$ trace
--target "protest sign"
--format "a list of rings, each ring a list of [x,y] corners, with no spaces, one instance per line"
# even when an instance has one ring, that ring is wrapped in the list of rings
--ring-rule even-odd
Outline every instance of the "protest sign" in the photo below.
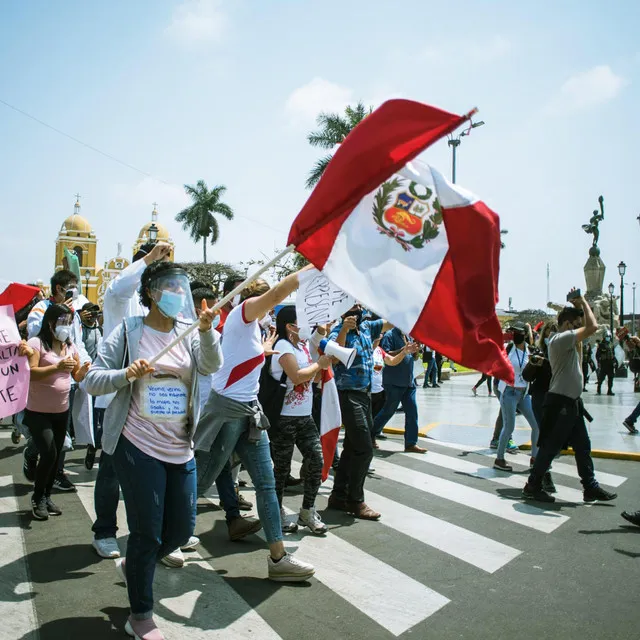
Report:
[[[29,385],[30,373],[27,357],[18,355],[18,350],[21,339],[15,321],[13,307],[9,305],[2,305],[0,309],[0,418],[4,418],[18,413],[26,407]]]
[[[73,400],[72,409],[72,414],[75,436],[75,445],[90,445],[95,447],[93,413],[93,399],[84,389],[81,383],[76,390]]]
[[[339,318],[355,304],[355,299],[350,296],[335,285],[321,272],[316,269],[312,269],[299,274],[299,287],[296,297],[296,313],[298,326],[309,328],[318,325],[324,325]]]

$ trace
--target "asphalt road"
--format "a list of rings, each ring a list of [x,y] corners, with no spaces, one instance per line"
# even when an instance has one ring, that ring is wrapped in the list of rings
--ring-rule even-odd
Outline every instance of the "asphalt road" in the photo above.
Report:
[[[331,532],[323,539],[304,532],[287,537],[286,546],[317,566],[316,577],[304,585],[273,584],[266,579],[266,545],[258,535],[238,543],[228,542],[223,515],[214,497],[200,503],[197,531],[203,541],[180,571],[159,565],[154,588],[160,625],[170,639],[249,638],[265,639],[360,638],[499,639],[503,638],[628,639],[639,637],[640,611],[637,590],[640,574],[640,528],[628,525],[618,515],[624,509],[640,509],[640,463],[596,459],[603,486],[620,494],[613,503],[588,505],[580,503],[580,486],[572,459],[557,461],[555,478],[561,500],[554,505],[526,505],[519,497],[527,461],[525,453],[512,459],[520,473],[509,476],[492,470],[489,453],[425,440],[430,452],[423,456],[402,454],[402,440],[394,437],[383,444],[375,462],[376,471],[367,481],[368,502],[383,513],[381,522],[362,522],[336,512],[324,512]],[[99,559],[90,546],[95,471],[85,471],[82,450],[69,455],[69,476],[78,486],[78,493],[56,495],[64,516],[44,522],[33,522],[28,511],[30,488],[21,475],[21,446],[12,445],[6,429],[0,432],[0,638],[15,640],[107,639],[124,637],[122,629],[127,615],[126,591],[115,572],[113,561]],[[295,512],[301,504],[301,494],[289,492],[284,503]],[[121,549],[126,547],[126,520],[122,511],[119,518]],[[328,488],[323,486],[317,505],[324,510]]]

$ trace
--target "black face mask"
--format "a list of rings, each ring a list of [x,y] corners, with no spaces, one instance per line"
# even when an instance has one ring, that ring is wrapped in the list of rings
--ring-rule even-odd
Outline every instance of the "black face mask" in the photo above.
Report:
[[[525,341],[525,336],[522,334],[514,334],[513,339],[514,344],[516,345],[520,345],[524,343]]]

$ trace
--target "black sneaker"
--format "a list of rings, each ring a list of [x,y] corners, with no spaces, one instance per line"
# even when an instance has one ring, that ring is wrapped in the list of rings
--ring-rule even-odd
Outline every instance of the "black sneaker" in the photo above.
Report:
[[[608,391],[607,394],[609,396],[615,396],[615,393],[612,391]]]
[[[609,492],[603,489],[599,485],[598,487],[585,489],[583,494],[583,498],[585,502],[605,501],[609,501],[613,500],[617,498],[617,494]]]
[[[59,491],[70,492],[75,492],[76,489],[74,484],[70,482],[65,474],[59,474],[55,479],[53,484],[53,488]]]
[[[300,478],[294,478],[293,476],[289,475],[286,480],[285,485],[286,487],[299,485],[304,481]]]
[[[48,520],[49,514],[47,507],[46,499],[44,496],[37,501],[32,497],[31,502],[32,513],[34,518],[41,521]]]
[[[52,501],[50,497],[45,498],[46,507],[48,514],[54,516],[58,516],[62,515],[62,510]]]
[[[549,494],[557,493],[557,490],[554,483],[550,472],[546,472],[543,477],[542,483],[542,487],[543,491]]]
[[[379,440],[387,440],[388,438],[388,436],[387,436],[382,433],[380,434],[378,434],[374,437]]]
[[[37,465],[37,461],[30,460],[23,456],[23,474],[26,480],[31,483],[35,482],[35,477]]]
[[[623,426],[628,430],[630,434],[637,434],[638,430],[636,429],[634,424],[632,423],[627,419],[626,418],[623,422]]]
[[[624,519],[631,523],[635,525],[640,526],[640,510],[633,513],[631,513],[624,511],[621,515]]]
[[[513,471],[513,467],[511,465],[507,464],[505,460],[497,458],[494,462],[494,466],[493,464],[494,469],[495,469],[507,472],[511,472]]]
[[[86,470],[92,470],[93,466],[94,466],[96,454],[96,450],[93,446],[89,445],[87,448],[84,462]]]
[[[555,498],[542,489],[534,489],[527,483],[523,489],[522,496],[526,499],[534,500],[540,502],[551,503],[555,503]]]

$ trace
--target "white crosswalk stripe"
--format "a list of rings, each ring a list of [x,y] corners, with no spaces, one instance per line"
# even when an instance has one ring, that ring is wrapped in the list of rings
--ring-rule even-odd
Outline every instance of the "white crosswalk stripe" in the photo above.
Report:
[[[315,536],[305,529],[285,537],[285,546],[316,567],[316,580],[351,607],[395,637],[408,632],[453,601],[452,591],[428,584],[432,575],[409,576],[370,549],[364,550],[337,527],[324,536]],[[526,474],[506,475],[489,467],[491,460],[478,449],[445,443],[439,451],[430,451],[425,455],[406,454],[400,441],[388,440],[381,443],[381,450],[388,456],[374,458],[376,482],[389,481],[458,505],[461,511],[479,512],[499,519],[503,524],[495,530],[495,539],[509,526],[517,533],[522,526],[543,534],[551,534],[570,519],[567,514],[538,506],[497,494],[495,488],[502,486],[520,489],[526,480]],[[278,640],[281,636],[277,618],[265,618],[218,573],[222,563],[203,549],[188,553],[186,566],[180,571],[158,565],[154,587],[158,623],[169,639],[185,637],[202,640],[229,638]],[[358,528],[372,536],[383,526],[412,539],[412,552],[427,555],[431,547],[446,555],[450,564],[460,563],[468,571],[492,574],[505,568],[524,551],[472,530],[474,518],[462,520],[468,529],[410,506],[411,492],[389,485],[388,490],[402,497],[395,500],[370,490],[371,481],[366,488],[367,501],[383,514],[379,523],[357,522]],[[9,489],[0,498],[0,512],[5,518],[0,532],[4,544],[0,567],[12,566],[14,578],[9,586],[0,587],[0,613],[11,622],[11,637],[22,637],[37,627],[37,620],[29,594],[34,590],[29,581],[29,573],[25,558],[23,531],[17,524],[18,501],[11,491],[12,476],[0,477],[0,489]],[[94,518],[95,470],[88,473],[77,459],[68,465],[78,488],[77,496],[87,515],[87,546],[91,541],[90,521]],[[243,560],[251,575],[266,579],[266,548],[264,552],[245,555]],[[124,552],[128,530],[123,502],[118,507],[119,544]],[[582,494],[578,488],[557,484],[559,499],[581,502]],[[575,485],[575,469],[557,462],[553,471]],[[285,512],[297,514],[302,496],[285,494]],[[619,487],[627,478],[609,474],[598,474],[603,482]],[[333,484],[331,477],[320,489],[320,496],[328,496]],[[480,453],[485,457],[459,455],[460,450]],[[525,546],[527,537],[509,535],[510,542],[520,538]],[[460,481],[451,480],[450,472],[460,474]],[[301,465],[294,460],[291,471],[297,472]],[[528,456],[516,456],[518,462],[528,462]],[[215,521],[224,517],[221,511],[212,515]],[[436,475],[441,469],[448,473],[446,478]],[[120,582],[114,569],[112,582]],[[16,525],[6,519],[14,516]]]
[[[435,444],[448,448],[463,451],[476,453],[483,456],[496,458],[496,451],[486,447],[471,446],[438,440]],[[626,480],[626,478],[618,475],[596,470],[596,477],[599,483],[615,488],[621,486]],[[575,466],[561,462],[554,461],[552,468],[553,473],[574,478],[579,479],[579,475]],[[529,466],[530,456],[523,453],[509,454],[508,461],[527,467]]]

